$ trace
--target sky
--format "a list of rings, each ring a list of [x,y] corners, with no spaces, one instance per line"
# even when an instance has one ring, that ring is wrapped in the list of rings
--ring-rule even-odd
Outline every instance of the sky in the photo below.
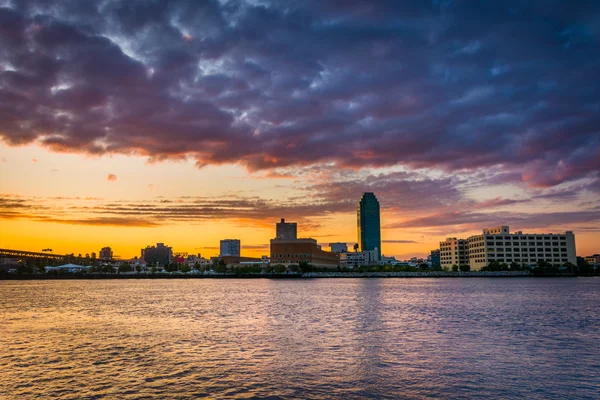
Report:
[[[297,222],[299,237],[314,237],[320,243],[356,242],[356,205],[364,191],[374,192],[381,204],[382,253],[402,259],[425,255],[447,237],[468,237],[489,226],[509,225],[513,231],[536,233],[575,231],[578,256],[600,253],[600,4],[596,1],[407,1],[381,0],[341,1],[242,0],[168,1],[0,0],[0,248],[40,251],[51,247],[55,253],[98,253],[102,246],[112,246],[115,255],[124,258],[138,256],[142,247],[163,241],[176,252],[217,256],[220,238],[240,238],[243,256],[265,256],[279,218]]]

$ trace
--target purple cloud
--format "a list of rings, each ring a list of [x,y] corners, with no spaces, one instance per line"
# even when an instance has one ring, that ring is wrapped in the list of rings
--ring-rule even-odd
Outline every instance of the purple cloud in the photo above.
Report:
[[[252,171],[305,166],[334,162],[338,168],[405,166],[410,169],[430,168],[448,171],[473,171],[492,167],[500,171],[494,181],[521,182],[533,187],[549,187],[588,176],[600,169],[600,102],[597,75],[598,56],[595,28],[600,12],[598,3],[565,7],[554,1],[544,5],[508,1],[435,3],[378,1],[339,2],[306,1],[222,2],[215,1],[123,2],[56,1],[49,8],[44,1],[33,0],[0,9],[0,137],[11,146],[37,142],[56,151],[94,154],[117,153],[145,156],[154,161],[191,157],[200,166],[237,162]]]

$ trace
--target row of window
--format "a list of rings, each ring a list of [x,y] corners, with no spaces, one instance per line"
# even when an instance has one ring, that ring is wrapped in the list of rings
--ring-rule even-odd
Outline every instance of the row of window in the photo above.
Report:
[[[569,260],[566,258],[548,258],[540,257],[538,258],[499,258],[495,260],[501,263],[505,262],[509,263],[513,262],[522,263],[520,262],[529,263],[534,263],[538,261],[546,261],[556,263],[561,262],[565,263]],[[486,263],[486,260],[483,258],[479,259],[472,260],[476,263]],[[451,261],[441,261],[441,265],[452,264],[454,263]]]

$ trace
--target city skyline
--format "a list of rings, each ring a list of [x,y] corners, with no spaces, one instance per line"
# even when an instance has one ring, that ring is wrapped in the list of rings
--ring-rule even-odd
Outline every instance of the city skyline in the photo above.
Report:
[[[481,227],[505,224],[530,233],[575,231],[578,255],[597,254],[600,238],[600,102],[597,78],[598,7],[576,2],[567,8],[553,1],[545,4],[495,1],[474,4],[454,2],[331,2],[245,1],[169,2],[153,7],[145,2],[106,2],[54,1],[52,7],[35,0],[18,2],[0,1],[0,170],[0,248],[39,251],[51,247],[55,253],[92,253],[109,244],[121,258],[134,257],[148,243],[167,242],[183,252],[217,255],[221,238],[238,237],[250,257],[268,252],[273,223],[283,218],[302,225],[302,236],[318,238],[319,243],[356,242],[356,202],[363,192],[376,192],[381,204],[381,246],[384,254],[401,258],[422,257],[446,238],[479,235]]]

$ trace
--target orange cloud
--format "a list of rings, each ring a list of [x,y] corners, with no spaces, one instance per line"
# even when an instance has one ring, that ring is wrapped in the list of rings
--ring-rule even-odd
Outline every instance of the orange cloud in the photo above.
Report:
[[[108,174],[107,180],[111,182],[117,181],[117,176],[114,174]]]

